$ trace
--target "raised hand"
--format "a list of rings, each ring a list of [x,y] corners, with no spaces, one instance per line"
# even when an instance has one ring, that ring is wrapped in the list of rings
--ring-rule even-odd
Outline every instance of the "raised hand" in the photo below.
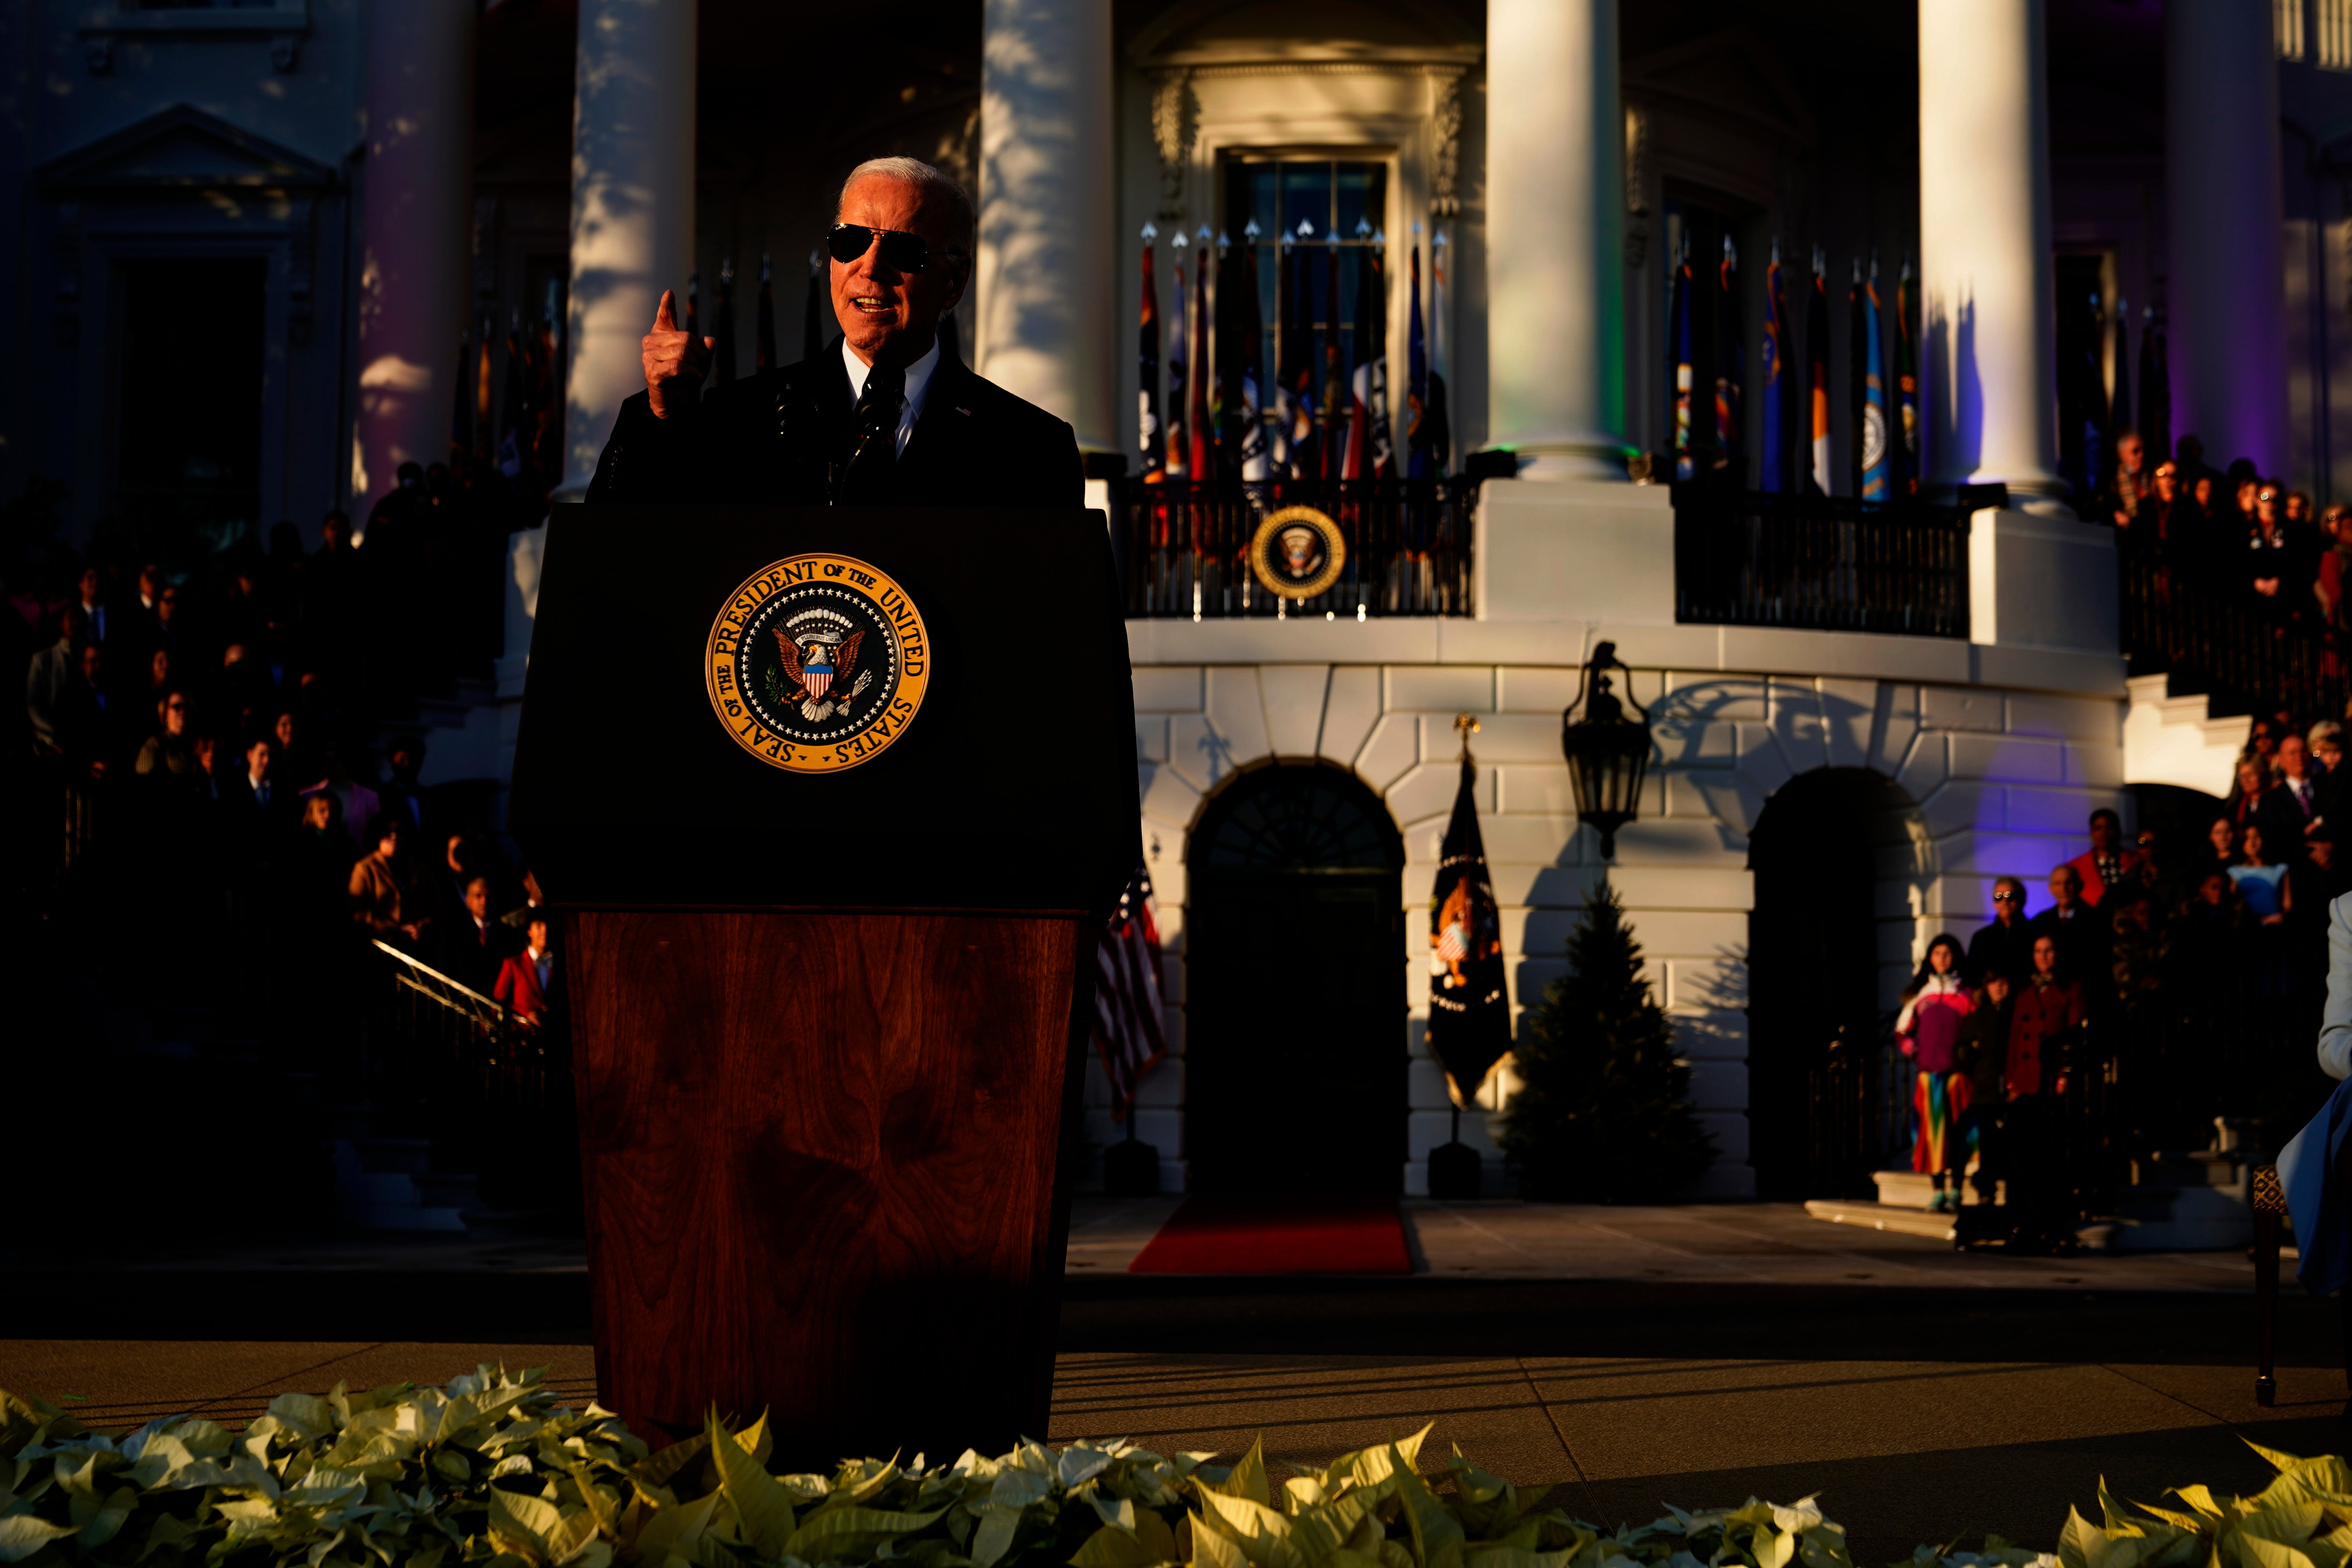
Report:
[[[677,327],[673,291],[666,289],[660,300],[654,326],[641,341],[641,353],[651,410],[656,417],[667,417],[674,409],[694,407],[709,369],[715,337],[698,337]]]

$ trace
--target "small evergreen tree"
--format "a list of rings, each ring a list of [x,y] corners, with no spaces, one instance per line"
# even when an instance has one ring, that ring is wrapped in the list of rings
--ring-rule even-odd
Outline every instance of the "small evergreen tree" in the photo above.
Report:
[[[1571,973],[1550,984],[1517,1048],[1517,1071],[1523,1084],[1505,1111],[1501,1147],[1526,1198],[1555,1201],[1633,1203],[1671,1196],[1696,1178],[1715,1159],[1714,1144],[1689,1106],[1690,1068],[1677,1058],[1671,1024],[1642,975],[1642,956],[1615,891],[1604,882],[1591,898],[1566,946]]]

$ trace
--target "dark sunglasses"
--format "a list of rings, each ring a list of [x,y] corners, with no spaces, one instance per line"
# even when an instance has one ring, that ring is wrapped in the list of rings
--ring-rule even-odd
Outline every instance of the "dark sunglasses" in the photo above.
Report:
[[[2021,901],[2021,895],[2012,892],[1997,892],[1992,895],[1993,902],[2017,902]]]
[[[878,241],[880,259],[895,270],[910,275],[925,271],[933,254],[961,257],[967,253],[958,250],[943,250],[934,253],[921,237],[912,233],[875,228],[855,224],[835,224],[828,233],[827,248],[833,259],[845,265],[854,263]]]

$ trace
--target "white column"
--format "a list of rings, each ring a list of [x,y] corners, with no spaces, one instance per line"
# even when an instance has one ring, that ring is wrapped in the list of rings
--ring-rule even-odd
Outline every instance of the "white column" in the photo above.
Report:
[[[565,474],[557,499],[575,499],[585,491],[623,400],[644,388],[640,345],[665,289],[683,289],[691,263],[694,220],[697,0],[581,0],[578,27],[564,432]]]
[[[1109,0],[987,0],[984,5],[974,363],[982,375],[1073,424],[1082,450],[1124,453],[1115,413],[1117,321],[1114,225],[1111,8]]]
[[[1622,284],[1623,131],[1619,83],[1617,0],[1487,0],[1486,220],[1491,445],[1517,451],[1522,479],[1624,479]]]
[[[376,0],[367,7],[366,157],[362,173],[357,394],[350,490],[353,516],[363,526],[372,504],[394,487],[401,463],[443,461],[448,457],[460,335],[467,326],[476,6],[472,0]]]
[[[2263,475],[2281,474],[2289,459],[2284,289],[2282,164],[2279,92],[2271,7],[2241,0],[2167,0],[2164,9],[2167,90],[2168,317],[2171,374],[2171,432],[2200,436],[2209,463],[2221,468],[2239,457],[2251,458]]]
[[[2054,312],[2043,0],[1918,0],[1921,235],[1925,342],[1923,388],[1931,485],[2006,482],[2018,508],[2069,517],[2056,465]]]

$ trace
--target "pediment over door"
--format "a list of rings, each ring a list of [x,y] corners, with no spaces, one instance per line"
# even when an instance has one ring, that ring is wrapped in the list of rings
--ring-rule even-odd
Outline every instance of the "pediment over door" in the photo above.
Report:
[[[190,105],[181,103],[49,161],[35,172],[37,184],[49,189],[87,191],[229,188],[301,190],[333,185],[338,177],[336,170]]]

